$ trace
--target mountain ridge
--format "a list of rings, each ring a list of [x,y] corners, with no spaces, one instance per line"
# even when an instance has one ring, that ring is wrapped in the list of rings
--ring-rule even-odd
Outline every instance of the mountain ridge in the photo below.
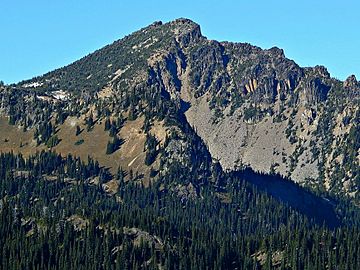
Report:
[[[82,107],[85,113],[69,113],[87,118],[94,114],[91,103],[97,104],[97,115],[102,115],[101,110],[118,106],[118,110],[140,116],[144,113],[156,115],[153,108],[171,103],[175,110],[182,108],[187,120],[205,142],[213,158],[219,161],[223,169],[229,171],[248,166],[259,172],[274,172],[290,178],[298,183],[337,194],[344,193],[354,197],[358,196],[360,158],[358,129],[359,115],[359,84],[353,75],[343,82],[332,78],[324,66],[302,67],[286,57],[283,50],[276,47],[265,50],[247,43],[221,42],[209,40],[201,34],[200,26],[186,18],[166,23],[156,22],[97,51],[67,66],[13,86],[36,99],[50,97],[50,102],[60,102],[67,111],[76,110],[76,106]],[[2,109],[9,115],[15,110],[18,114],[14,121],[27,129],[36,124],[36,120],[27,121],[18,108],[12,109],[3,102]],[[62,91],[71,97],[67,102],[54,98],[55,91]],[[33,110],[28,106],[28,113],[33,114]]]

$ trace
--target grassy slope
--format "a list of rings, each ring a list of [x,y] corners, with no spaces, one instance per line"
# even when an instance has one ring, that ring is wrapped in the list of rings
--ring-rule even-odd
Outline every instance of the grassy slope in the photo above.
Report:
[[[118,167],[121,167],[128,172],[133,169],[134,174],[144,175],[144,183],[147,184],[149,179],[150,167],[144,164],[145,156],[144,145],[146,136],[142,129],[144,118],[140,117],[134,121],[126,121],[118,135],[124,140],[124,144],[117,151],[110,155],[106,155],[106,149],[107,143],[111,138],[108,131],[104,132],[104,121],[96,123],[91,131],[87,132],[82,120],[74,117],[69,117],[64,123],[58,127],[57,136],[61,140],[59,144],[52,149],[63,155],[71,154],[77,156],[86,161],[89,156],[99,161],[100,165],[110,169],[111,173],[116,173]],[[33,130],[24,132],[16,126],[9,125],[7,119],[3,117],[0,120],[0,152],[20,152],[27,156],[48,148],[43,145],[37,146],[33,138]],[[164,141],[167,131],[162,122],[155,122],[151,131],[157,138],[160,143]],[[77,136],[75,136],[76,129],[76,125],[79,125],[83,131]],[[159,160],[156,160],[152,165],[156,170],[159,165]],[[74,143],[82,139],[84,143],[77,145]],[[22,142],[23,146],[20,146]]]

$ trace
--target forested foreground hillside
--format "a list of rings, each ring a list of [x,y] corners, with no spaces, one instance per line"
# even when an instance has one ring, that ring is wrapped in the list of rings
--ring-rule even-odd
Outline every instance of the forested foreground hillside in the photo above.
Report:
[[[70,155],[65,158],[50,152],[42,152],[25,160],[21,155],[5,154],[0,155],[0,221],[1,269],[8,269],[360,269],[360,246],[359,213],[346,204],[340,204],[336,210],[341,222],[335,226],[329,226],[308,218],[294,208],[278,201],[237,176],[222,174],[217,176],[223,184],[222,188],[204,184],[198,191],[199,198],[191,197],[191,187],[186,191],[188,195],[176,193],[163,187],[164,178],[147,188],[130,180],[124,182],[124,173],[120,168],[115,178],[120,188],[112,195],[106,190],[109,173],[90,158],[86,163]],[[191,175],[175,170],[171,175],[189,180]]]

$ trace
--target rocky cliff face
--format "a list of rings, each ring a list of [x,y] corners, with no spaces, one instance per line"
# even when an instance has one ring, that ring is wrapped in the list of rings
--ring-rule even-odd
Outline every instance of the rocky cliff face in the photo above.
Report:
[[[108,100],[136,113],[159,111],[158,106],[153,105],[162,97],[166,97],[174,107],[184,113],[187,121],[205,142],[213,159],[218,160],[224,170],[230,171],[247,166],[262,172],[278,173],[304,185],[309,185],[316,189],[356,196],[360,185],[359,116],[359,106],[360,86],[355,77],[351,75],[344,83],[332,78],[324,66],[303,68],[285,56],[284,51],[275,47],[267,50],[245,43],[220,42],[208,39],[202,35],[199,25],[187,19],[179,19],[165,24],[157,22],[126,37],[66,67],[22,83],[16,86],[27,91],[44,92],[48,93],[61,90],[81,98],[85,103],[91,100]],[[132,93],[136,98],[129,98],[128,93]],[[163,108],[168,103],[159,103]]]
[[[174,31],[176,40],[186,40],[186,42],[174,43],[172,49],[168,51],[167,55],[150,64],[154,68],[163,87],[175,100],[179,100],[188,105],[185,114],[188,121],[206,143],[213,158],[219,160],[224,170],[235,170],[244,166],[249,166],[258,171],[265,172],[276,172],[302,184],[337,192],[344,192],[352,196],[357,193],[359,182],[358,170],[359,164],[358,154],[359,136],[354,134],[354,129],[358,129],[359,117],[359,85],[353,75],[343,83],[332,78],[324,66],[301,68],[294,61],[287,59],[281,49],[275,48],[264,50],[249,44],[211,41],[201,36],[199,27],[191,22],[185,20],[171,23],[172,27],[180,27],[182,23],[193,25],[187,28],[186,38],[181,37],[186,32]],[[348,143],[357,147],[352,161],[344,159]]]

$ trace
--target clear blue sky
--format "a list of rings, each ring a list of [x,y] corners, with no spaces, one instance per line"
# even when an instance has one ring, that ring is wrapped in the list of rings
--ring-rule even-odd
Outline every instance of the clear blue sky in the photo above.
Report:
[[[326,65],[332,76],[342,79],[354,73],[360,80],[360,0],[304,0],[300,1],[286,0],[262,0],[232,1],[228,0],[186,1],[164,1],[80,0],[0,0],[0,79],[7,83],[15,82],[35,76],[68,64],[101,47],[157,20],[168,21],[180,17],[190,18],[201,25],[202,33],[210,39],[246,42],[265,48],[276,46],[283,48],[287,57],[293,59],[302,66],[312,66],[318,64]]]

